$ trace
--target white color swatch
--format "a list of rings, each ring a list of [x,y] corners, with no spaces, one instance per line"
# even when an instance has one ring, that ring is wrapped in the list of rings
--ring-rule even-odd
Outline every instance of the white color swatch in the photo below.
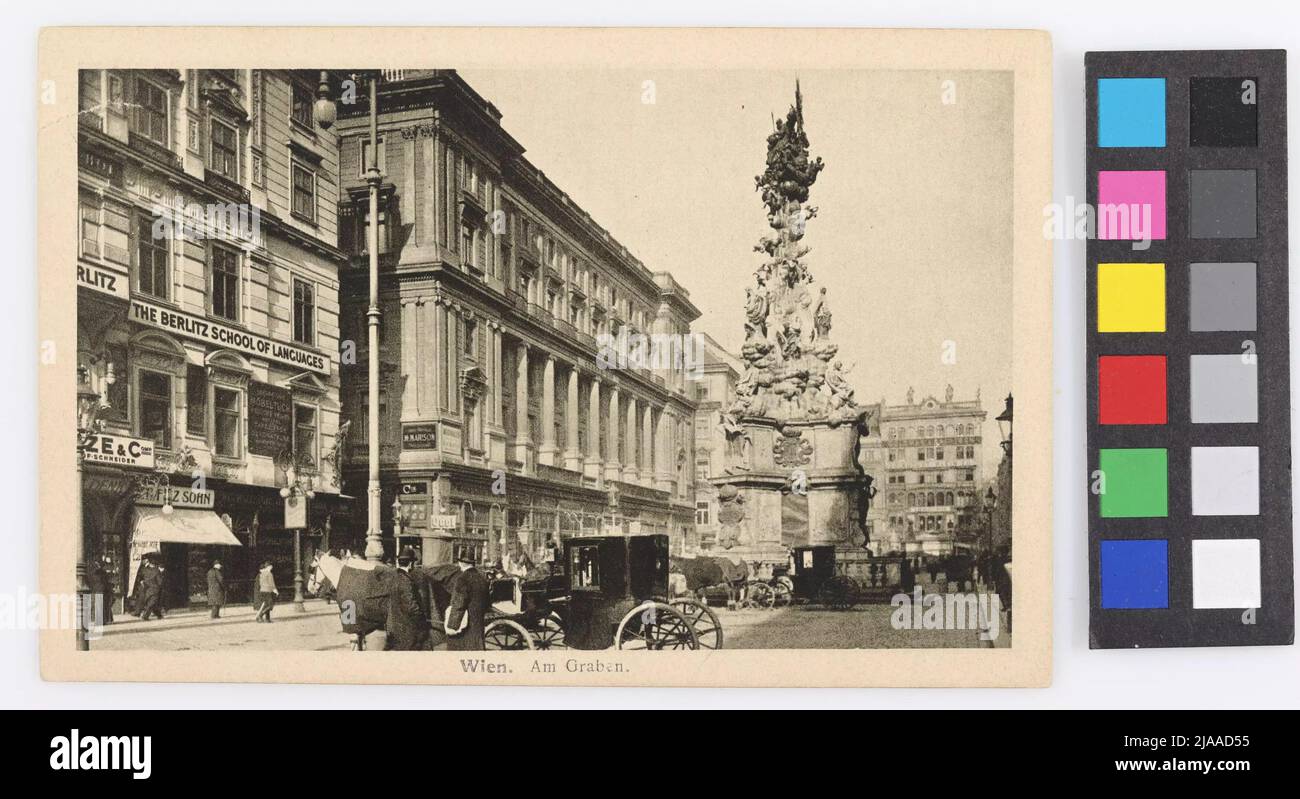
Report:
[[[1210,539],[1192,541],[1192,579],[1193,609],[1230,608],[1261,608],[1260,545],[1259,539]]]

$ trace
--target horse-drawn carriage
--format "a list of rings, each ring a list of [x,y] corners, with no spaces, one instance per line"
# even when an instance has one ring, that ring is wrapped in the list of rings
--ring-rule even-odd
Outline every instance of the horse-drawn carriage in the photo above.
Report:
[[[716,648],[722,647],[722,630],[716,616],[707,607],[690,598],[670,598],[668,586],[669,561],[667,535],[580,537],[565,541],[562,563],[552,564],[547,573],[526,578],[500,577],[489,581],[490,609],[485,618],[484,640],[488,649],[520,650],[566,648],[593,650],[609,648],[650,650]],[[361,638],[369,632],[383,628],[387,597],[383,572],[391,567],[362,561],[342,562],[327,555],[319,558],[313,570],[312,584],[335,584],[344,630]],[[454,566],[414,567],[411,572],[428,587],[432,626],[439,626],[458,568]]]
[[[832,545],[796,547],[792,551],[792,563],[790,574],[794,602],[817,603],[832,609],[847,610],[861,603],[884,600],[898,591],[910,592],[913,579],[909,563],[902,556],[877,557],[862,549],[840,549]]]

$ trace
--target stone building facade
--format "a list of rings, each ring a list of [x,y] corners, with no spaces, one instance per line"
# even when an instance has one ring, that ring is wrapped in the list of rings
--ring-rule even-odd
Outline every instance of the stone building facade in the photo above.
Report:
[[[982,473],[982,425],[987,415],[977,394],[973,400],[957,400],[950,386],[942,400],[931,395],[917,400],[910,389],[905,403],[890,406],[882,399],[879,412],[881,434],[864,446],[864,466],[875,478],[876,495],[870,515],[874,552],[948,554],[958,543],[975,541],[984,525],[981,502],[987,484]]]
[[[83,469],[83,511],[88,559],[105,563],[118,598],[128,591],[140,555],[155,550],[166,565],[165,600],[174,607],[206,592],[203,574],[215,557],[225,561],[232,602],[247,592],[257,561],[271,559],[282,582],[291,581],[292,547],[279,490],[286,486],[290,464],[298,483],[313,490],[307,546],[327,535],[342,508],[334,447],[339,423],[338,292],[343,253],[337,248],[338,154],[334,137],[313,124],[311,75],[279,70],[152,69],[148,70],[87,69],[80,72],[77,301],[79,381],[100,396],[103,431],[92,444]]]
[[[370,144],[365,91],[355,105],[339,108],[341,244],[352,260],[343,280],[342,328],[346,348],[355,342],[355,366],[343,365],[343,403],[352,425],[346,480],[349,495],[365,497],[368,414],[379,413],[382,523],[388,551],[399,543],[420,546],[426,562],[443,562],[465,546],[491,562],[503,557],[539,559],[562,537],[599,534],[667,533],[680,550],[693,523],[695,496],[692,469],[695,398],[688,353],[669,352],[661,363],[637,355],[637,344],[652,335],[665,342],[684,341],[699,312],[671,274],[649,270],[524,156],[524,148],[502,128],[500,112],[452,70],[386,71],[379,86],[380,254],[380,408],[367,408],[366,344],[368,187],[364,179]],[[357,503],[354,529],[364,531],[364,503]]]

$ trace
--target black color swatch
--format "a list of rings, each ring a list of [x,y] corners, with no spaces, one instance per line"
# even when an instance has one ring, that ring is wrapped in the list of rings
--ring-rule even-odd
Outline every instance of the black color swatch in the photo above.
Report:
[[[1259,80],[1255,77],[1191,77],[1190,82],[1190,145],[1196,147],[1253,147],[1258,145],[1258,108],[1261,101]]]

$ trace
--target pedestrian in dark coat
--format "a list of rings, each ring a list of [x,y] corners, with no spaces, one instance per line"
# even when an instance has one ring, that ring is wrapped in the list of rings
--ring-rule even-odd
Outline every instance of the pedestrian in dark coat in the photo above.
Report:
[[[445,622],[448,637],[447,648],[451,651],[485,651],[484,633],[485,617],[489,604],[489,585],[485,576],[475,568],[475,556],[471,549],[463,548],[456,561],[462,572],[452,581],[450,604]]]
[[[164,568],[150,561],[145,561],[140,568],[140,598],[138,602],[139,618],[146,621],[152,615],[163,619],[162,600],[163,576]]]
[[[92,596],[99,596],[101,600],[102,616],[101,623],[106,625],[113,623],[113,591],[112,578],[107,569],[108,559],[105,555],[93,565],[87,579],[88,586]]]
[[[415,564],[416,557],[413,549],[408,547],[402,550],[397,561],[398,567],[388,576],[385,649],[401,651],[425,650],[430,648],[430,626],[427,605],[411,568]]]
[[[224,578],[221,561],[214,561],[207,574],[208,601],[210,608],[210,618],[215,619],[220,618],[220,612],[226,601]]]

